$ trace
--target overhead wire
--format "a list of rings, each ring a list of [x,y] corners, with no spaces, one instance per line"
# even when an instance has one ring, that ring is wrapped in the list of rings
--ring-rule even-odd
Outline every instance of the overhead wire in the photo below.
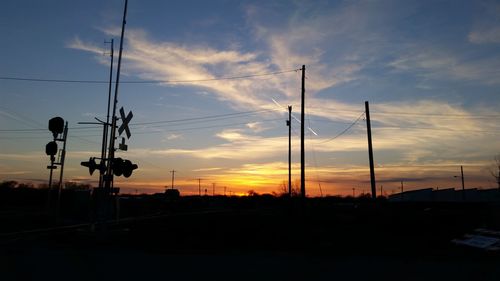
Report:
[[[287,70],[255,74],[232,76],[224,77],[220,77],[201,79],[172,80],[150,80],[128,81],[120,81],[120,83],[127,84],[166,84],[183,83],[206,82],[224,80],[231,80],[252,78],[259,77],[276,75],[293,72],[299,71],[301,69],[290,69]],[[20,81],[35,82],[63,83],[69,83],[92,84],[108,84],[111,82],[104,80],[89,80],[67,79],[54,79],[34,78],[22,77],[4,76],[0,76],[0,80]]]
[[[410,112],[384,111],[375,110],[371,109],[369,113],[377,115],[379,114],[386,115],[408,115],[412,116],[433,117],[445,117],[461,119],[476,118],[480,119],[485,118],[494,118],[492,119],[500,118],[500,114],[465,114],[443,113],[432,113]],[[359,112],[359,110],[338,109],[334,109],[320,106],[309,106],[309,108],[313,108],[329,110],[327,111],[331,112]]]
[[[151,134],[171,132],[180,132],[185,131],[200,130],[213,128],[228,127],[234,127],[239,126],[246,125],[250,122],[240,122],[238,123],[233,123],[216,125],[206,126],[190,127],[186,128],[172,129],[152,131],[147,131],[137,132],[133,133],[136,135]],[[0,141],[2,139],[40,139],[46,137],[38,137],[32,136],[34,137],[0,137]],[[97,134],[93,135],[79,135],[69,134],[67,138],[76,137],[87,137],[102,136]],[[260,122],[270,122],[274,121],[283,120],[280,118],[276,118],[272,119],[264,119],[258,121]],[[93,142],[96,143],[98,142]]]
[[[188,118],[180,119],[166,120],[146,122],[132,123],[128,125],[132,127],[135,126],[139,126],[159,124],[182,123],[186,124],[186,122],[194,121],[201,122],[212,122],[220,120],[234,118],[242,116],[249,116],[254,115],[260,113],[268,112],[277,111],[276,109],[265,109],[263,110],[258,110],[238,112],[232,113],[213,115],[197,117]],[[46,131],[46,128],[34,128],[32,129],[0,129],[0,132],[13,132],[13,133]],[[99,127],[95,126],[73,127],[68,128],[71,130],[87,130],[85,129],[98,130],[101,125]]]
[[[338,138],[344,134],[352,128],[361,118],[361,117],[365,115],[365,112],[362,112],[357,119],[356,119],[347,127],[342,131],[333,137],[318,143],[318,144],[322,144],[328,142],[329,142]]]

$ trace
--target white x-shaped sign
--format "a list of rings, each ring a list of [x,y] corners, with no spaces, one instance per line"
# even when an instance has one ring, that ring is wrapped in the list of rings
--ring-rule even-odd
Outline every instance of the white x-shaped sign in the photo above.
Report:
[[[123,107],[121,107],[120,110],[120,114],[122,121],[122,123],[118,130],[120,136],[122,134],[125,129],[125,131],[128,139],[129,139],[131,135],[128,125],[133,116],[131,110],[125,118],[125,113]]]

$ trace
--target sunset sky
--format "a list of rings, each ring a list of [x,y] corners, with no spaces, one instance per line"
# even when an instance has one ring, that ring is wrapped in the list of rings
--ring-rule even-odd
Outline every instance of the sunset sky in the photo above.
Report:
[[[198,194],[198,177],[210,193],[215,182],[216,193],[241,194],[254,189],[257,193],[280,192],[288,174],[288,135],[286,106],[293,105],[293,115],[300,120],[300,71],[293,71],[306,65],[306,153],[307,195],[352,195],[352,190],[369,192],[369,173],[364,101],[370,102],[377,187],[383,186],[388,195],[397,190],[403,180],[406,189],[460,187],[460,164],[464,167],[466,188],[497,186],[489,170],[494,169],[493,159],[500,151],[500,5],[497,1],[401,1],[397,0],[303,1],[149,1],[129,0],[118,107],[133,111],[128,151],[116,154],[140,165],[130,178],[117,177],[115,184],[127,192],[162,192],[171,181],[171,170],[175,169],[176,185],[183,194]],[[64,180],[94,183],[99,179],[79,163],[100,155],[102,128],[78,124],[106,118],[108,87],[107,83],[74,83],[19,81],[11,78],[108,81],[109,71],[109,45],[103,42],[115,38],[116,63],[124,0],[89,1],[48,1],[1,0],[0,12],[0,180],[30,181],[37,184],[48,180],[49,157],[44,152],[45,144],[52,139],[46,124],[51,117],[60,116],[70,123]],[[300,178],[300,123],[293,120],[293,182]],[[274,74],[239,79],[211,80],[222,77],[236,77],[270,73]],[[162,83],[143,83],[151,80],[166,81]]]

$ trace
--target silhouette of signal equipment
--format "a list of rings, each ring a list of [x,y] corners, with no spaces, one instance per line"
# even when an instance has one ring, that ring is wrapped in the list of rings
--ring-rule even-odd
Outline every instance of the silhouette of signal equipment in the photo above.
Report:
[[[50,118],[48,128],[53,134],[54,139],[56,139],[59,134],[63,133],[64,129],[64,122],[63,118],[59,117],[55,117],[51,119]]]
[[[133,171],[134,170],[138,168],[138,164],[134,164],[129,160],[125,160],[121,158],[114,158],[113,161],[112,165],[113,169],[113,174],[116,176],[120,176],[122,175],[127,178],[131,176]]]
[[[47,166],[47,169],[56,169],[57,167],[55,164],[54,166],[55,156],[58,152],[58,146],[56,141],[50,141],[46,146],[45,151],[48,156],[50,156],[51,161],[51,165]]]
[[[58,150],[58,146],[56,142],[54,141],[50,141],[46,146],[45,151],[48,156],[55,156],[57,154]]]
[[[119,135],[121,135],[125,130],[128,140],[131,136],[130,129],[129,130],[128,124],[131,120],[133,116],[133,113],[130,111],[125,117],[125,113],[123,107],[121,107],[119,111],[120,111],[120,115],[122,120],[122,123],[118,130]]]
[[[95,160],[97,158],[93,157],[91,157],[90,156],[89,161],[85,161],[81,162],[81,165],[89,168],[89,172],[91,176],[95,170],[99,170],[103,174],[106,169],[106,167],[102,159],[98,165]]]

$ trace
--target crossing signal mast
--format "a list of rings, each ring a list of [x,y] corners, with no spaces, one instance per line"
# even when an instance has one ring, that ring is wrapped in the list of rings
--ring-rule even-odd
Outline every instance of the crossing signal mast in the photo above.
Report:
[[[54,117],[49,120],[48,127],[49,131],[51,131],[53,136],[53,140],[47,143],[45,149],[46,154],[50,157],[50,165],[46,168],[50,170],[48,189],[48,199],[47,204],[49,209],[50,207],[53,175],[53,170],[57,168],[58,164],[61,167],[60,172],[60,176],[58,185],[57,200],[57,208],[59,207],[59,203],[61,194],[64,166],[65,161],[66,149],[66,144],[68,129],[68,123],[64,121],[64,119],[60,117]],[[63,142],[63,148],[59,151],[57,142]],[[57,163],[55,155],[59,153],[60,152]]]
[[[116,117],[116,112],[121,64],[122,53],[123,49],[123,42],[126,19],[128,1],[125,0],[125,5],[123,17],[118,61],[114,96],[111,119],[111,123],[109,123],[109,119],[105,122],[96,118],[99,123],[94,123],[80,122],[80,124],[99,124],[105,126],[105,128],[110,127],[110,133],[107,157],[104,151],[106,146],[107,136],[108,129],[103,129],[103,151],[100,158],[96,157],[90,157],[88,161],[81,162],[81,165],[88,168],[91,176],[95,170],[99,170],[102,176],[99,187],[101,192],[106,196],[110,194],[113,189],[113,176],[123,176],[127,178],[131,176],[134,170],[138,168],[138,165],[133,163],[129,160],[120,158],[115,158],[115,145],[117,125],[117,121],[121,119],[121,124],[117,131],[120,136],[124,131],[128,140],[132,136],[128,125],[134,115],[131,111],[126,115],[122,106],[119,111],[121,118]],[[112,74],[110,74],[110,86],[108,102],[108,115],[109,117],[112,78]],[[128,149],[123,136],[122,141],[119,145],[120,150],[126,151]],[[111,45],[111,56],[113,56],[113,45]],[[96,159],[100,160],[98,164]],[[112,57],[111,62],[114,62]]]

